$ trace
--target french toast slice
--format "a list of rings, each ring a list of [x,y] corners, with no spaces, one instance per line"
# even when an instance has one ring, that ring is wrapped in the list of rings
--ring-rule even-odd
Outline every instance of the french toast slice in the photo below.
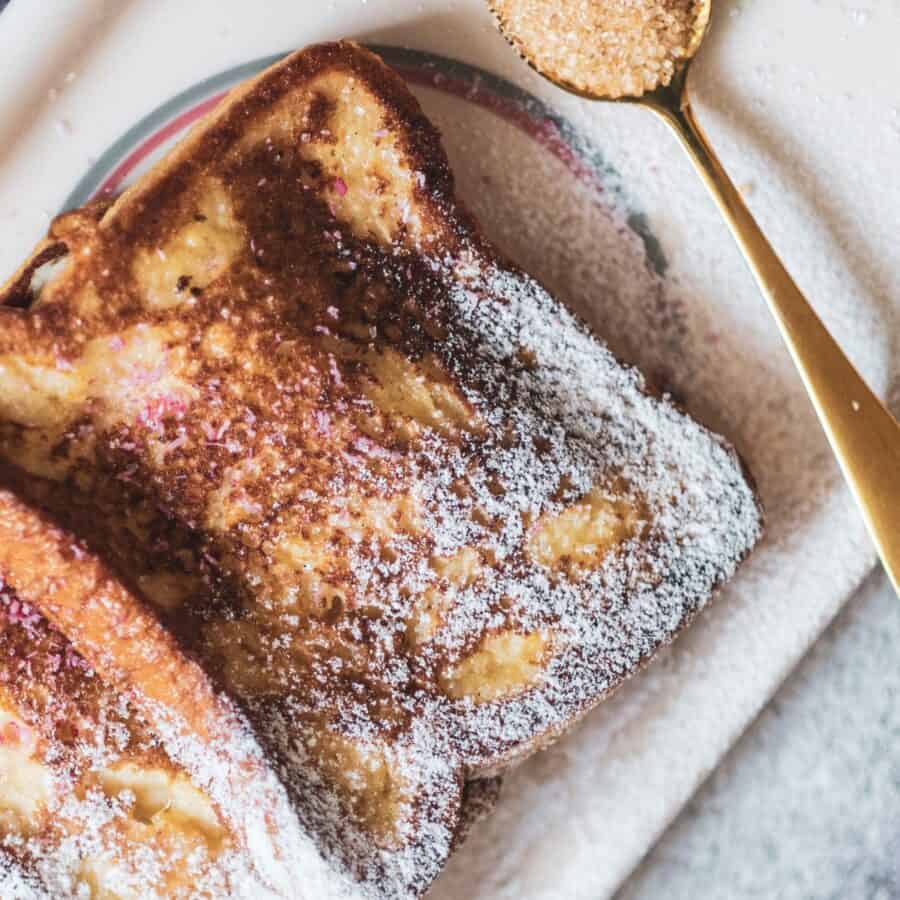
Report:
[[[350,896],[350,887],[334,875],[300,827],[285,795],[248,728],[227,702],[216,696],[199,667],[187,660],[152,615],[76,540],[5,490],[0,490],[0,895],[9,900],[42,897],[111,900],[166,898],[334,898]],[[301,871],[310,890],[297,889],[296,878]]]
[[[468,780],[489,777],[551,741],[674,637],[734,571],[760,536],[762,510],[732,447],[646,388],[640,373],[623,366],[539,285],[499,256],[458,202],[439,136],[399,77],[365,49],[343,41],[299,51],[231,93],[179,146],[115,202],[65,214],[0,296],[0,451],[18,491],[52,509],[152,604],[171,635],[240,706],[273,759],[305,825],[374,897],[419,897],[437,875],[460,831]]]

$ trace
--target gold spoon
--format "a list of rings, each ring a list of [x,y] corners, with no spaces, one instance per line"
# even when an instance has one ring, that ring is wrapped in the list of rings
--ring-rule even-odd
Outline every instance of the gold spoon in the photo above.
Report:
[[[541,66],[534,51],[514,30],[514,23],[494,9],[501,32],[530,65],[544,77],[573,94],[592,100],[616,100],[639,104],[653,110],[675,133],[724,217],[779,326],[843,472],[857,500],[882,561],[898,593],[900,589],[900,426],[862,379],[792,279],[750,213],[693,115],[688,88],[688,75],[691,63],[709,28],[712,0],[698,0],[694,5],[693,28],[688,46],[678,60],[670,82],[639,96],[608,97],[585,90]]]

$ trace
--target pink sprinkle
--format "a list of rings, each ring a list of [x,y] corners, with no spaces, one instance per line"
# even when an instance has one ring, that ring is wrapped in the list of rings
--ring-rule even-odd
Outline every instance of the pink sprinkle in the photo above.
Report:
[[[118,335],[114,335],[116,336],[111,337],[108,343],[110,349],[116,352],[120,351],[124,348],[125,344],[123,339]]]
[[[23,626],[27,630],[31,631],[40,623],[41,617],[39,613],[27,603],[4,595],[0,599],[3,600],[5,607],[5,615],[10,624]]]
[[[138,418],[138,422],[157,431],[163,420],[168,417],[182,418],[187,409],[187,405],[185,401],[173,395],[162,395],[148,399],[144,409]]]
[[[87,670],[89,668],[87,662],[76,652],[71,644],[66,645],[64,661],[66,667],[72,669],[83,669]]]
[[[183,433],[179,435],[179,436],[163,446],[162,451],[164,456],[184,446],[187,442],[187,436]]]
[[[379,139],[386,137],[389,133],[387,129],[380,129],[374,132],[374,138]]]
[[[328,354],[329,364],[329,370],[332,378],[335,384],[338,388],[344,388],[344,383],[338,366],[334,354],[330,353]]]
[[[341,177],[336,177],[332,182],[332,186],[337,195],[341,197],[345,196],[349,190],[346,183]]]
[[[319,409],[315,409],[312,413],[315,428],[321,435],[328,437],[331,433],[331,423],[329,415],[323,410]]]
[[[326,310],[327,315],[331,318],[335,320],[339,319],[339,311],[334,305],[329,305]]]

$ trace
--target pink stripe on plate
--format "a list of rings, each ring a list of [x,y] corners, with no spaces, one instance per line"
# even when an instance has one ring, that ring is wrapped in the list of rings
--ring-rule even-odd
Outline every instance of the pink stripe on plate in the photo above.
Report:
[[[115,193],[122,182],[143,160],[168,139],[195,122],[216,106],[228,91],[223,91],[205,100],[175,117],[141,144],[122,161],[102,183],[95,196],[105,197]]]

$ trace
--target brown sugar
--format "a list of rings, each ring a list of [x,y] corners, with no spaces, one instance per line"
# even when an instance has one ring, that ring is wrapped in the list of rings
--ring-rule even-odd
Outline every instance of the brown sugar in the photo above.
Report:
[[[701,0],[539,0],[492,0],[492,5],[506,35],[526,58],[542,72],[553,79],[594,95],[609,97],[638,96],[670,82],[681,62],[692,54],[695,35],[707,5]]]

